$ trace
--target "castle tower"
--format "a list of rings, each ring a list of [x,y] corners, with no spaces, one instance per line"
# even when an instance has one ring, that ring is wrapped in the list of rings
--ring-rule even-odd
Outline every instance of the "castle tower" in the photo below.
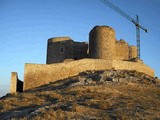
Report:
[[[74,50],[71,50],[72,48],[66,46],[72,46],[70,45],[74,42],[73,41],[71,38],[67,37],[56,37],[48,39],[47,52],[47,58],[46,63],[49,64],[53,63],[64,62],[62,61],[66,58],[66,54],[68,58],[69,58],[73,57],[69,55],[72,55],[72,53],[68,53],[68,52],[72,52]],[[66,50],[66,48],[68,49],[70,50]]]
[[[107,26],[96,26],[90,31],[89,36],[89,55],[91,58],[106,59],[114,59],[115,53],[115,41],[116,43],[115,36],[115,32],[111,27]]]
[[[79,59],[86,58],[87,56],[87,54],[88,44],[84,42],[74,42],[71,38],[67,37],[53,37],[55,38],[51,38],[48,40],[47,53],[47,58],[46,62],[47,64],[58,63],[62,62],[66,59],[73,59],[77,60]]]

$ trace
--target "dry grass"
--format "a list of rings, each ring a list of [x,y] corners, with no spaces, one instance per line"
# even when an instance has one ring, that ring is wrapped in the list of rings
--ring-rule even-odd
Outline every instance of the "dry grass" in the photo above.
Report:
[[[156,85],[152,84],[125,83],[119,84],[108,84],[110,85],[105,84],[92,86],[82,86],[68,87],[63,89],[59,89],[53,90],[55,89],[46,90],[46,85],[42,90],[36,89],[31,92],[27,92],[15,94],[9,96],[0,100],[0,119],[2,114],[5,114],[6,111],[12,114],[16,111],[21,111],[25,110],[29,108],[34,108],[27,114],[29,117],[28,119],[40,120],[43,119],[53,120],[52,119],[81,119],[105,119],[109,120],[116,119],[124,120],[133,119],[148,119],[146,120],[153,119],[158,120],[160,117],[160,108],[159,110],[160,102],[160,87]],[[55,84],[51,84],[52,88],[53,88],[64,83],[60,82]],[[21,119],[25,120],[27,119],[26,115],[22,115]]]

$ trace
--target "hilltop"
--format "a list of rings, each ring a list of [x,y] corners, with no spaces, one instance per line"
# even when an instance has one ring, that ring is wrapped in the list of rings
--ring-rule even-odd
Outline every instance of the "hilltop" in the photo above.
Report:
[[[109,120],[122,119],[152,119],[156,120],[160,119],[160,84],[159,80],[148,75],[138,72],[134,71],[120,70],[103,70],[99,71],[88,71],[80,73],[79,75],[56,81],[33,89],[27,90],[22,93],[8,94],[0,99],[0,120],[11,119],[21,119],[25,120],[30,119],[42,119],[46,120],[61,119],[105,119]]]

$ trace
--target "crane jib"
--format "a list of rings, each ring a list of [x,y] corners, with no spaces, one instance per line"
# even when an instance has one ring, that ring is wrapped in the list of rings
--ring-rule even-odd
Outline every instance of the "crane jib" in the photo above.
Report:
[[[106,0],[99,0],[102,2],[112,9],[116,12],[120,14],[120,15],[124,17],[133,23],[134,23],[134,24],[136,27],[136,31],[137,45],[137,49],[138,53],[137,51],[137,56],[140,60],[140,29],[144,30],[147,34],[147,29],[146,29],[139,24],[138,14],[137,16],[136,14],[136,20],[131,17],[123,11],[118,7],[111,3],[110,1]]]

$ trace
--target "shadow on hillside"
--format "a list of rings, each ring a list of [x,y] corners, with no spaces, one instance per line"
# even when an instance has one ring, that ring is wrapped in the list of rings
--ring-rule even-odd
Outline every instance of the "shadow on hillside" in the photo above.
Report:
[[[65,80],[61,80],[47,84],[33,89],[24,91],[26,93],[33,93],[37,91],[39,92],[43,91],[58,90],[64,89],[69,87],[70,85],[74,83],[79,82],[79,80],[77,79],[63,79]]]
[[[41,92],[42,91],[57,90],[65,89],[69,87],[70,85],[75,83],[80,82],[80,80],[76,78],[73,77],[75,76],[68,78],[60,80],[53,82],[51,82],[48,84],[43,85],[29,90],[23,91],[27,93],[32,93],[37,91]],[[100,81],[101,77],[99,74],[101,74],[105,71],[98,71],[94,72],[90,71],[85,71],[87,72],[82,72],[77,75],[78,76],[85,77],[86,79],[90,79],[89,78],[93,80],[93,79],[97,81]]]
[[[120,70],[102,70],[98,71],[88,71],[79,73],[75,78],[75,76],[64,79],[59,80],[54,82],[51,82],[48,84],[43,85],[29,90],[23,91],[27,93],[32,93],[37,91],[39,92],[43,91],[58,90],[65,89],[71,86],[71,84],[73,84],[79,82],[81,83],[79,84],[86,85],[91,84],[95,82],[96,84],[99,83],[105,83],[105,81],[110,81],[114,83],[132,83],[149,84],[158,84],[158,83],[155,78],[154,78],[142,73],[134,71]]]
[[[0,113],[0,120],[4,120],[9,119],[15,117],[24,117],[34,111],[38,108],[42,106],[36,105],[31,105],[29,106],[25,106],[14,109],[9,110],[6,112],[4,112]]]

